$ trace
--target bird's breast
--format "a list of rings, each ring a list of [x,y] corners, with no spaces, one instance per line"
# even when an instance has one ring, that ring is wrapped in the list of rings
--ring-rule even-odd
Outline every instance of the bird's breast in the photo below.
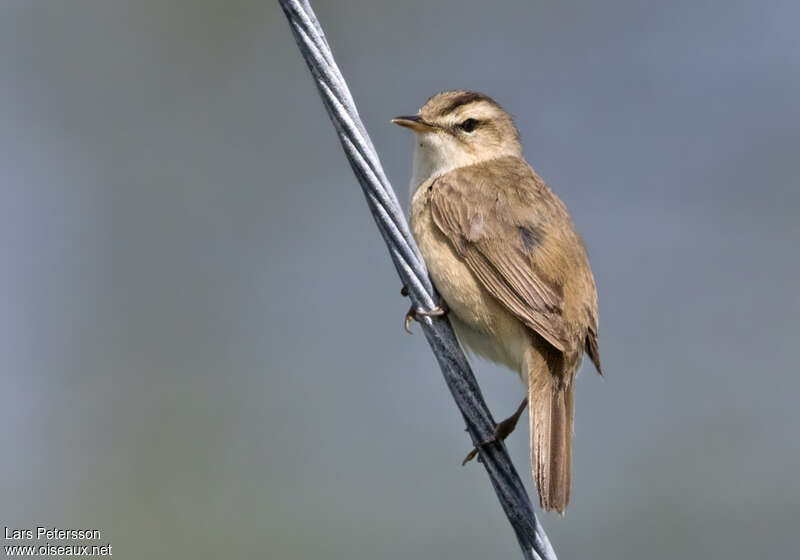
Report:
[[[504,364],[516,371],[520,371],[528,338],[524,325],[512,315],[482,286],[464,261],[455,250],[450,242],[434,223],[429,202],[429,181],[421,186],[411,198],[410,221],[412,233],[419,247],[433,282],[449,309],[451,321],[461,343],[474,352],[492,361]]]

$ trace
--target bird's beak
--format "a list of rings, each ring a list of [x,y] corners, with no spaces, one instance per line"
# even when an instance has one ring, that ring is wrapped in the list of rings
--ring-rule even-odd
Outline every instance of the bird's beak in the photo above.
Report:
[[[418,133],[427,132],[435,128],[431,124],[425,121],[420,117],[416,115],[410,116],[399,116],[392,119],[391,122],[400,126],[408,128]]]

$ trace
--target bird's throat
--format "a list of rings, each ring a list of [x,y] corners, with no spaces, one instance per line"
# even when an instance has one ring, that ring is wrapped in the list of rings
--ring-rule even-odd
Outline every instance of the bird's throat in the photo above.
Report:
[[[457,168],[474,164],[480,161],[480,158],[469,152],[455,140],[441,134],[432,133],[417,136],[416,141],[413,162],[412,176],[410,184],[410,194],[413,195],[419,187],[431,179],[442,175]]]

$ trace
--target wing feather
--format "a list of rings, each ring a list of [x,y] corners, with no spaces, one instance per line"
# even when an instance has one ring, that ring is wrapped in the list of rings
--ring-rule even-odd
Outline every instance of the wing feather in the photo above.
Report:
[[[522,228],[529,232],[543,230],[538,215],[521,216],[513,209],[530,208],[529,198],[536,185],[524,184],[509,185],[489,167],[466,173],[455,171],[447,174],[435,181],[430,198],[434,223],[446,236],[484,287],[513,314],[560,351],[566,351],[571,345],[562,315],[563,301],[558,289],[544,281],[535,270],[530,247],[526,245],[526,238],[519,234]],[[520,181],[534,182],[535,178],[532,174],[518,173]]]

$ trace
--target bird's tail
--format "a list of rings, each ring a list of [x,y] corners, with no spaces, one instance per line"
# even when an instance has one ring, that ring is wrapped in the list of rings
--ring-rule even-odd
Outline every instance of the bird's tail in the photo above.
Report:
[[[528,361],[528,387],[532,472],[538,488],[541,507],[547,511],[555,509],[562,515],[568,504],[570,496],[574,401],[574,385],[571,378],[563,379],[546,364],[543,359]]]

